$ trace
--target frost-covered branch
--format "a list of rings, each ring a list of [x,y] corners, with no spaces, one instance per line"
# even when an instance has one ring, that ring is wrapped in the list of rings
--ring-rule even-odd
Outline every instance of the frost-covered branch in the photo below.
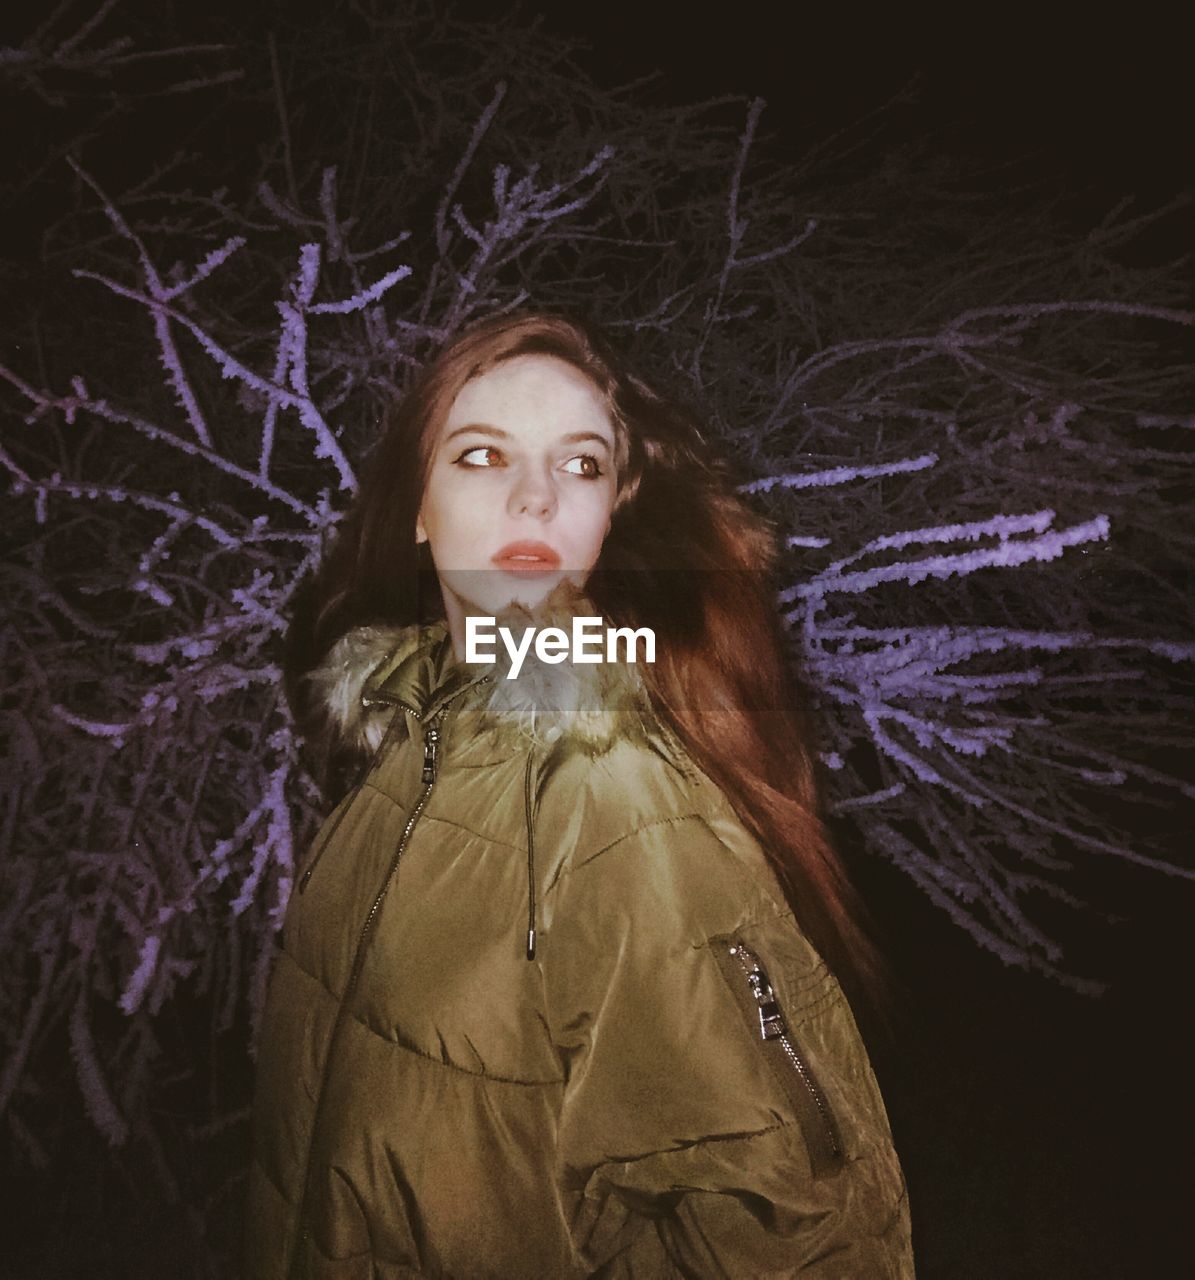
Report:
[[[102,0],[87,17],[77,16],[83,6],[65,0],[19,44],[0,48],[0,75],[15,87],[32,93],[52,107],[64,108],[75,89],[73,85],[97,79],[108,81],[127,69],[149,62],[169,62],[177,66],[228,52],[228,45],[217,43],[196,43],[140,50],[129,35],[94,39],[118,6],[119,0]],[[205,70],[199,73],[173,71],[165,84],[154,88],[155,95],[182,93],[229,84],[244,77],[240,69]]]

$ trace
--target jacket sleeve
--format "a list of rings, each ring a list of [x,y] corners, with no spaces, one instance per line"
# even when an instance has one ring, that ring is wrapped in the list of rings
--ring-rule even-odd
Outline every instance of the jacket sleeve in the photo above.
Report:
[[[765,868],[752,868],[695,815],[653,823],[570,865],[555,887],[544,968],[549,1023],[566,1071],[558,1140],[560,1200],[580,1259],[597,1275],[904,1277],[913,1275],[905,1187],[877,1086],[849,1009],[836,982],[796,928]],[[740,958],[743,944],[771,982],[784,1037],[763,1038],[758,1000]]]

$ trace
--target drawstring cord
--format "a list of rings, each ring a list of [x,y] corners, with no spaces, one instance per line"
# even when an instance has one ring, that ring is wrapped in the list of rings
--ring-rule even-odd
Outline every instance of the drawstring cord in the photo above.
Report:
[[[525,810],[527,841],[528,915],[528,925],[526,959],[531,962],[536,956],[536,909],[532,791],[531,780],[532,776],[533,752],[529,750],[525,774]]]
[[[528,904],[526,960],[535,960],[537,943],[536,912],[536,892],[532,776],[535,752],[529,750],[525,770],[524,791],[527,844],[527,882]],[[317,864],[356,797],[379,762],[393,738],[398,725],[403,722],[405,707],[398,705],[377,747],[361,772],[353,787],[350,797],[300,879],[299,892],[303,892]]]

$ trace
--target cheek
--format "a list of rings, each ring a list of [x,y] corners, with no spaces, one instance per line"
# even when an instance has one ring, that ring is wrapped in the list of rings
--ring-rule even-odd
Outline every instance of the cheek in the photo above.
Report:
[[[573,542],[577,551],[584,554],[591,563],[596,560],[606,537],[613,508],[613,492],[601,492],[593,495],[585,501],[575,513]]]
[[[484,544],[487,531],[493,525],[478,504],[458,505],[451,508],[439,507],[435,513],[435,519],[425,524],[434,550],[456,563],[465,564],[470,562],[476,549]]]
[[[440,558],[458,541],[464,513],[459,503],[455,503],[451,492],[433,478],[424,495],[419,515],[433,552]]]
[[[441,472],[434,472],[425,491],[421,508],[423,521],[430,534],[450,535],[467,520],[474,504],[466,500],[460,491],[460,484],[454,484],[455,476]]]

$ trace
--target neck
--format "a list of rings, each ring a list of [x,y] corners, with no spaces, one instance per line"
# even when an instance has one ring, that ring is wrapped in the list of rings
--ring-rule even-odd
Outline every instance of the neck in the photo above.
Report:
[[[441,592],[445,607],[446,619],[455,658],[458,663],[463,663],[465,656],[465,620],[470,612],[477,612],[471,607],[467,608],[458,596],[443,585]]]
[[[546,595],[531,603],[525,603],[512,599],[497,609],[490,609],[471,600],[441,579],[441,596],[444,604],[445,618],[456,662],[463,664],[466,660],[466,620],[471,617],[496,617],[499,622],[518,622],[520,633],[525,626],[559,625],[562,616],[567,617],[584,605],[584,612],[593,612],[585,597],[583,584],[567,576],[557,581]]]

